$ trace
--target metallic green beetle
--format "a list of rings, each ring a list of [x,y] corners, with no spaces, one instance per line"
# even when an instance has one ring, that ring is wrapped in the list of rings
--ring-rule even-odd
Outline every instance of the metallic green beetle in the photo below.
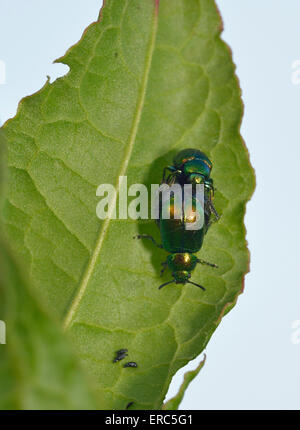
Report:
[[[181,151],[174,157],[173,164],[164,168],[163,175],[163,182],[164,182],[170,185],[177,182],[182,185],[190,183],[193,184],[203,184],[205,193],[205,211],[207,228],[209,227],[211,214],[214,214],[216,221],[220,218],[212,202],[214,195],[214,190],[213,181],[210,177],[212,166],[211,160],[202,151],[195,149],[189,148]],[[166,178],[166,172],[169,171],[170,173]]]
[[[196,149],[189,148],[181,151],[173,158],[173,165],[168,166],[164,169],[163,176],[163,182],[170,182],[171,178],[182,178],[185,183],[192,182],[199,176],[199,180],[208,181],[208,184],[212,184],[212,179],[209,180],[210,175],[212,168],[212,164],[209,158],[201,151]],[[168,170],[171,172],[166,181],[166,171]]]
[[[183,201],[182,209],[173,197],[162,206],[158,223],[160,230],[162,241],[162,247],[171,254],[167,256],[167,261],[163,263],[164,268],[169,267],[172,273],[174,279],[161,285],[160,289],[166,285],[174,282],[178,284],[190,283],[199,287],[205,290],[202,286],[190,281],[191,273],[195,268],[198,263],[207,264],[213,267],[217,267],[213,264],[207,263],[197,258],[195,254],[201,249],[206,231],[205,226],[205,222],[204,209],[201,204],[197,201],[196,197],[192,197],[191,201],[187,202]],[[167,219],[162,216],[164,211],[170,209],[170,213],[174,215],[178,211],[180,217]],[[192,229],[187,228],[193,223],[196,223],[197,216],[200,228]]]
[[[166,250],[169,254],[166,261],[163,264],[162,274],[167,266],[172,271],[173,279],[161,285],[159,289],[171,283],[182,284],[190,283],[204,290],[203,286],[190,281],[191,273],[195,268],[198,263],[207,265],[211,267],[217,267],[217,265],[210,263],[198,258],[195,254],[201,249],[206,231],[209,218],[206,213],[207,199],[211,200],[211,195],[204,194],[204,208],[200,203],[194,193],[191,199],[179,203],[173,196],[167,201],[162,203],[159,213],[159,218],[157,222],[159,227],[162,240],[162,245],[157,244],[151,235],[139,235],[135,237],[140,239],[144,238],[149,239],[157,246]],[[174,166],[169,166],[164,170],[163,182],[169,184],[178,183],[182,186],[186,183],[202,183],[209,180],[212,181],[209,177],[212,166],[211,162],[201,151],[189,149],[180,152],[174,159]],[[197,221],[199,224],[200,228],[194,229],[188,228]],[[165,172],[167,168],[172,172],[166,180],[165,176]],[[170,217],[166,219],[163,215],[165,211],[169,211]],[[194,180],[198,178],[201,180]]]

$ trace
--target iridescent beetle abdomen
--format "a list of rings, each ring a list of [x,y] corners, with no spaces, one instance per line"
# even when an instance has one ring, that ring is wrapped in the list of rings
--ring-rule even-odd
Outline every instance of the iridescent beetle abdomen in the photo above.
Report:
[[[172,196],[169,201],[163,203],[160,213],[159,225],[163,248],[168,252],[173,253],[193,253],[197,252],[201,249],[205,232],[204,210],[200,202],[194,197],[188,202],[184,200],[181,207]],[[168,214],[170,208],[170,219],[166,219],[167,212]]]

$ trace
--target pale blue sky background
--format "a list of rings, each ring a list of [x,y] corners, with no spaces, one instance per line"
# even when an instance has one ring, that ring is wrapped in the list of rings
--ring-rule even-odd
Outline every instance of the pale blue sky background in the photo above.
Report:
[[[300,383],[300,344],[292,344],[292,322],[300,319],[299,248],[300,244],[299,211],[300,131],[300,85],[292,85],[292,63],[300,58],[300,0],[217,0],[224,21],[225,31],[222,36],[231,46],[242,89],[245,106],[245,114],[242,126],[242,133],[249,149],[251,160],[256,170],[257,188],[252,201],[248,204],[246,220],[247,236],[251,252],[251,273],[247,275],[244,294],[240,297],[237,305],[224,319],[207,346],[207,362],[201,373],[191,385],[181,405],[181,409],[300,409],[299,387]],[[15,114],[18,101],[23,97],[37,91],[44,83],[47,74],[54,79],[68,69],[62,65],[51,65],[52,61],[64,54],[67,48],[78,40],[86,26],[97,18],[101,0],[0,0],[0,59],[6,63],[6,85],[0,85],[0,117],[3,122]],[[182,370],[174,379],[168,395],[173,395],[182,379]],[[198,360],[186,367],[195,368]]]

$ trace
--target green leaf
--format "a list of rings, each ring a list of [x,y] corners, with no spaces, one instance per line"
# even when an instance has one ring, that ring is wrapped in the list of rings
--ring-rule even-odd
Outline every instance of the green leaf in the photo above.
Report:
[[[7,244],[3,238],[2,227],[0,223],[0,291],[1,295],[0,308],[0,340],[6,342],[0,345],[0,409],[97,409],[98,402],[92,390],[91,385],[85,378],[84,373],[74,354],[73,349],[57,324],[46,313],[29,286],[25,268],[20,269]],[[3,137],[0,132],[0,188],[0,199],[2,203],[3,191],[3,177],[4,168],[2,164],[4,145]]]
[[[0,345],[0,378],[1,382],[0,395],[0,409],[93,409],[97,408],[98,403],[92,391],[91,385],[85,379],[84,373],[70,346],[59,328],[46,314],[32,294],[25,279],[3,240],[0,237],[0,289],[2,298],[0,312],[0,319],[6,323],[6,335],[7,343]]]
[[[59,61],[69,65],[70,73],[51,84],[47,82],[40,92],[21,101],[16,117],[5,124],[9,167],[8,190],[4,213],[7,234],[14,249],[30,268],[31,282],[51,313],[57,317],[72,339],[75,347],[98,388],[102,401],[101,408],[123,409],[130,400],[134,402],[132,408],[161,408],[173,374],[203,350],[225,311],[235,302],[242,288],[243,277],[249,268],[243,221],[246,203],[253,192],[254,176],[239,130],[243,110],[237,81],[229,49],[220,38],[221,21],[213,0],[107,0],[98,21],[88,27],[79,43],[73,47]],[[153,221],[111,220],[100,221],[96,216],[96,188],[103,183],[113,183],[118,190],[119,176],[127,175],[129,186],[134,183],[160,183],[163,167],[170,163],[174,154],[185,146],[199,148],[208,154],[214,163],[213,176],[217,190],[215,203],[222,216],[218,224],[211,227],[199,256],[218,264],[219,270],[199,266],[192,279],[206,286],[206,293],[192,286],[172,285],[160,291],[160,263],[166,259],[166,253],[148,244],[132,240],[136,233],[153,234],[159,242],[159,233]],[[128,359],[138,362],[138,369],[123,368],[122,363],[112,364],[115,351],[125,347],[129,349]]]
[[[181,385],[177,394],[163,405],[163,409],[166,410],[177,410],[180,404],[189,385],[195,378],[198,374],[204,365],[206,360],[206,356],[204,356],[204,358],[199,364],[195,370],[189,371],[185,373],[183,382]]]
[[[25,267],[21,268],[3,238],[2,224],[0,223],[0,332],[0,340],[6,342],[0,345],[0,409],[94,409],[98,407],[99,402],[92,389],[92,384],[88,382],[69,342],[61,331],[60,327],[49,317],[37,299],[29,285]],[[0,202],[2,206],[3,198],[4,179],[6,171],[4,160],[5,140],[2,132],[0,131]]]

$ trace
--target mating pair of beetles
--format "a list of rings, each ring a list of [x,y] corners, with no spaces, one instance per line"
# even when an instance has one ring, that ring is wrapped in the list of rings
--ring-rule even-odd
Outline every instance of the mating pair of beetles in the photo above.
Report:
[[[208,157],[202,152],[196,149],[184,149],[177,154],[173,160],[173,165],[164,168],[162,182],[170,186],[176,183],[182,186],[186,184],[203,184],[204,188],[204,208],[200,205],[196,205],[196,199],[194,195],[188,204],[183,203],[181,208],[177,208],[176,203],[174,199],[170,199],[167,204],[171,214],[179,209],[181,214],[178,220],[174,218],[166,219],[162,217],[163,209],[160,205],[159,217],[157,223],[160,230],[162,241],[162,245],[157,244],[153,237],[149,235],[139,235],[135,238],[142,239],[149,239],[157,246],[166,250],[169,254],[166,261],[162,263],[163,267],[162,274],[167,266],[172,271],[173,279],[161,285],[159,289],[171,283],[182,284],[190,283],[204,290],[203,286],[190,281],[191,273],[195,268],[198,263],[214,267],[218,266],[197,258],[195,254],[201,249],[205,235],[211,223],[219,219],[219,216],[213,204],[214,190],[213,181],[210,177],[212,167],[212,163]],[[203,227],[197,230],[192,230],[187,228],[188,218],[189,213],[194,212],[196,206],[200,218],[204,219]]]

